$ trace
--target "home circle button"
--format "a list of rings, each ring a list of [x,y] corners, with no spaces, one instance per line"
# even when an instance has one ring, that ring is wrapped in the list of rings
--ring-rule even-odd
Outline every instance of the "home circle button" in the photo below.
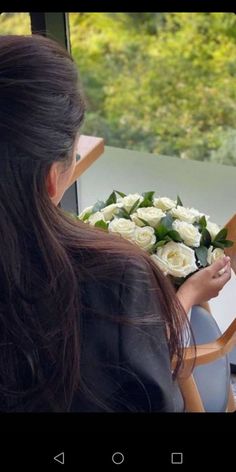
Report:
[[[117,465],[119,465],[123,463],[124,461],[124,457],[123,453],[119,452],[115,452],[112,456],[112,462]]]

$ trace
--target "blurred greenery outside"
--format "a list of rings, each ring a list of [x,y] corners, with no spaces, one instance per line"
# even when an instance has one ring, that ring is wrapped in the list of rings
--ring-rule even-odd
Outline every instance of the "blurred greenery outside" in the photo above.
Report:
[[[177,157],[232,165],[236,165],[236,15],[232,13],[69,13],[72,53],[79,70],[87,102],[87,116],[82,130],[84,134],[103,136],[107,145]],[[30,34],[29,16],[25,13],[6,13],[0,17],[0,33]]]

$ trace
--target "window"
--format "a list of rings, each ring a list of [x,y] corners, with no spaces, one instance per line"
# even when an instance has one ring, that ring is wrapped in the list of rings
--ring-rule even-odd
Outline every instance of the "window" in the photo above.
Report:
[[[18,13],[1,13],[0,18],[0,33],[1,35],[6,34],[20,34],[29,35],[31,34],[31,30],[30,19],[29,13],[20,13],[16,12]]]
[[[78,66],[88,101],[88,111],[83,133],[103,136],[108,145],[179,157],[183,159],[193,159],[236,166],[236,15],[232,13],[69,13],[72,53]]]

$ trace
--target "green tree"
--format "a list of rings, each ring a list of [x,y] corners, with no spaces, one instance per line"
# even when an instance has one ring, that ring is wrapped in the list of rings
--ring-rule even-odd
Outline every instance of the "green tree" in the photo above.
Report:
[[[225,145],[228,139],[232,140],[232,130],[236,129],[236,67],[235,63],[236,19],[235,14],[225,13],[76,13],[70,14],[72,50],[84,84],[88,103],[88,114],[84,132],[105,136],[106,144],[177,156],[187,159],[212,160],[219,162],[219,149],[224,149],[222,161],[227,164],[236,164],[236,152],[232,146]]]
[[[1,35],[6,34],[24,34],[26,35],[31,34],[30,19],[30,18],[29,14],[25,12],[26,13],[1,13],[0,18],[0,33]]]

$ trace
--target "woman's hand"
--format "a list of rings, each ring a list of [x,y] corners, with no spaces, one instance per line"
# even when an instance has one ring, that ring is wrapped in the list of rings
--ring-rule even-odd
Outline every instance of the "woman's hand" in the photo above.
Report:
[[[230,258],[225,256],[223,258],[219,259],[211,265],[205,268],[200,270],[186,280],[182,285],[177,292],[177,296],[179,299],[187,314],[193,305],[200,304],[209,300],[217,296],[226,283],[230,280],[231,276],[231,271]]]

